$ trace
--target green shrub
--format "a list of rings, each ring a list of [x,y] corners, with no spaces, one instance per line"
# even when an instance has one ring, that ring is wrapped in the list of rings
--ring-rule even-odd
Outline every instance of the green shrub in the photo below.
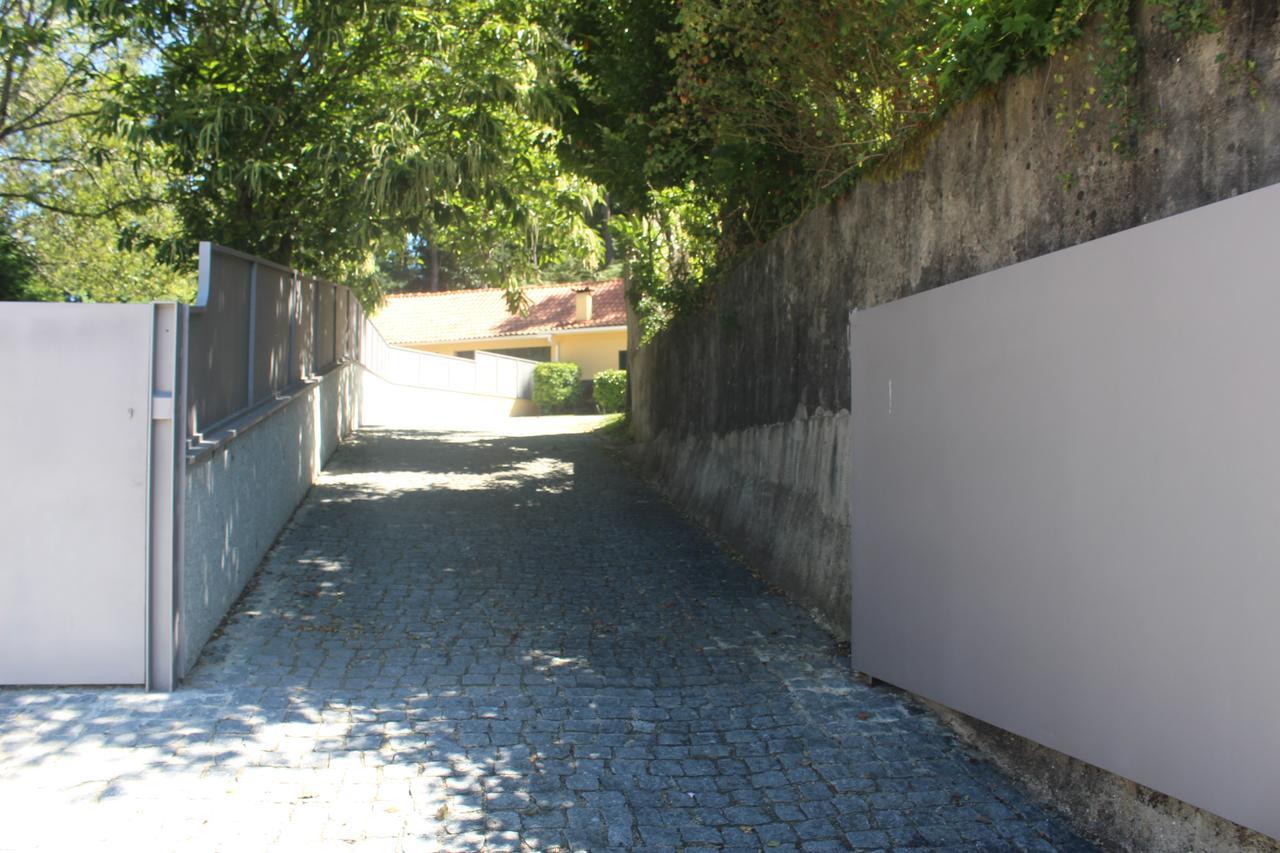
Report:
[[[533,370],[533,401],[544,414],[569,409],[581,394],[581,371],[577,363],[565,362],[547,362],[538,364]]]
[[[603,413],[621,412],[625,405],[627,382],[627,371],[619,369],[601,371],[596,374],[593,384],[593,395],[599,410]]]

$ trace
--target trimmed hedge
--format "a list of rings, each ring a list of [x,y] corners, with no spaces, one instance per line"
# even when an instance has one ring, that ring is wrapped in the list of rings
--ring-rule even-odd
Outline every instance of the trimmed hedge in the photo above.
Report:
[[[601,371],[596,374],[593,384],[593,396],[600,411],[604,413],[610,413],[622,411],[625,405],[627,382],[627,371],[619,369]]]
[[[570,362],[547,362],[538,364],[534,369],[532,399],[543,414],[567,410],[576,402],[581,392],[581,371],[578,364]]]

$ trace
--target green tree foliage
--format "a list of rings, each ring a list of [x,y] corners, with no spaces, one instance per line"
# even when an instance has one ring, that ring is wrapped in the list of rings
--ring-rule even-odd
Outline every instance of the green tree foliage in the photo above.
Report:
[[[672,313],[698,305],[718,272],[815,205],[840,194],[872,168],[916,144],[950,108],[1003,79],[1038,66],[1079,37],[1090,14],[1098,17],[1102,39],[1094,63],[1097,101],[1110,108],[1117,134],[1133,132],[1126,91],[1137,65],[1130,20],[1133,0],[680,0],[579,0],[565,19],[575,50],[564,90],[578,105],[578,114],[565,123],[567,155],[622,201],[630,221],[622,225],[633,268],[633,285],[651,329]],[[1213,26],[1212,0],[1166,0],[1164,18],[1170,30],[1203,31]]]
[[[36,271],[24,298],[56,301],[72,296],[88,302],[189,301],[196,295],[195,270],[176,267],[158,258],[154,240],[167,244],[178,236],[178,224],[171,208],[160,204],[138,210],[120,209],[104,216],[87,217],[50,210],[34,210],[21,218],[18,225],[36,260]],[[109,202],[118,185],[77,181],[72,189],[64,192],[75,204],[87,206]],[[112,173],[105,171],[99,177],[109,179]]]
[[[95,165],[95,150],[69,146],[58,131],[92,117],[96,107],[83,96],[93,83],[110,72],[116,58],[107,50],[112,41],[75,25],[58,0],[0,0],[0,133],[0,199],[10,206],[61,207],[56,195],[59,178],[70,172],[86,172]]]
[[[721,206],[698,185],[692,182],[684,186],[651,191],[648,210],[615,220],[619,241],[627,258],[627,270],[632,300],[638,310],[643,340],[647,340],[677,314],[694,310],[701,305],[707,294],[706,284],[714,275],[723,249],[719,217]]]
[[[8,289],[9,298],[60,300],[70,295],[91,301],[128,301],[188,297],[194,290],[194,281],[158,259],[153,246],[173,237],[177,225],[170,210],[158,203],[164,191],[164,176],[146,156],[155,150],[126,151],[120,139],[98,132],[94,125],[104,97],[124,69],[138,61],[137,52],[87,28],[66,14],[65,3],[33,0],[0,2],[0,213],[8,224],[6,257],[27,259],[21,292]]]
[[[552,128],[541,128],[542,142],[525,153],[503,178],[505,191],[489,202],[458,197],[434,209],[428,246],[431,240],[450,258],[453,285],[468,287],[504,286],[515,297],[521,284],[542,278],[547,269],[568,268],[575,280],[590,277],[602,261],[602,239],[588,221],[601,192],[591,181],[561,167],[553,149],[558,135]]]
[[[560,153],[566,163],[609,189],[612,206],[620,213],[645,212],[652,206],[649,194],[652,187],[682,184],[689,165],[670,161],[670,141],[664,137],[657,120],[676,83],[676,69],[667,41],[677,33],[677,0],[580,0],[566,4],[561,23],[571,47],[569,70],[561,77],[560,88],[575,107],[563,117],[564,139]]]
[[[405,245],[409,235],[429,233],[495,283],[515,283],[530,277],[547,255],[577,254],[588,266],[599,245],[576,226],[574,214],[595,202],[595,187],[556,168],[556,95],[550,84],[564,56],[541,22],[541,6],[532,0],[458,0],[445,4],[382,0],[355,3],[308,0],[145,0],[102,4],[93,11],[98,24],[145,45],[151,58],[122,87],[109,119],[115,128],[163,149],[176,180],[168,190],[188,239],[205,238],[362,285],[369,301],[377,298],[376,259]]]
[[[981,87],[1026,70],[1080,34],[1080,24],[1093,0],[826,0],[688,0],[681,5],[677,29],[667,40],[676,69],[676,82],[661,119],[673,137],[705,153],[700,179],[720,187],[726,201],[724,239],[746,246],[757,244],[814,204],[842,190],[869,165],[897,150],[953,105],[970,97]]]

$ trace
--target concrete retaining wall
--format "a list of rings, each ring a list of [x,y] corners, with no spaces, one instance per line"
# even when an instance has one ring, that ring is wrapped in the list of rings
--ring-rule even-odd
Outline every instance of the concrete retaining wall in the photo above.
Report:
[[[819,410],[810,415],[802,413],[790,421],[730,431],[679,436],[666,431],[642,447],[636,458],[646,475],[662,484],[669,497],[745,556],[753,566],[785,566],[786,592],[810,606],[814,614],[833,634],[847,636],[848,618],[835,618],[847,612],[851,591],[849,573],[832,570],[848,564],[849,498],[848,412],[833,413]]]
[[[184,676],[197,661],[200,651],[233,604],[337,445],[358,425],[362,367],[350,362],[331,370],[318,381],[296,392],[286,403],[188,464],[184,511],[185,531],[180,599],[178,672]]]

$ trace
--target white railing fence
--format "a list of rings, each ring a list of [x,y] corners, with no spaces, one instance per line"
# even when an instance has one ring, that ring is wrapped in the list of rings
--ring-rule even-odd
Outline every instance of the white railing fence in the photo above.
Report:
[[[519,399],[531,399],[533,370],[538,362],[481,351],[476,351],[474,360],[397,347],[387,344],[370,321],[366,320],[359,360],[365,367],[384,379],[395,384],[434,389]]]

